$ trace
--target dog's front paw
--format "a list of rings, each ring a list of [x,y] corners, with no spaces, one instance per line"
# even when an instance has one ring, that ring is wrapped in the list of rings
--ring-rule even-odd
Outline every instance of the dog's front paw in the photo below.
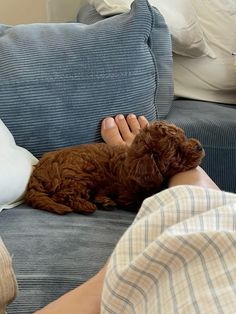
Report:
[[[113,200],[106,196],[101,195],[97,195],[95,198],[94,202],[102,206],[104,208],[102,209],[110,210],[117,205]]]
[[[93,213],[97,210],[97,206],[94,204],[84,199],[80,198],[79,197],[73,205],[73,211],[77,213],[85,214],[89,214]]]

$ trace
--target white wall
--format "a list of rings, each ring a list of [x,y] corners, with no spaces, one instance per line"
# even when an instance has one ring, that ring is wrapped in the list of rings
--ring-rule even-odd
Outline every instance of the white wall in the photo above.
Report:
[[[76,18],[78,12],[81,5],[85,4],[88,1],[84,0],[48,0],[48,18],[50,22],[63,22],[74,21]]]
[[[0,23],[13,25],[14,24],[28,23],[39,22],[47,22],[47,0],[0,0]]]
[[[81,5],[87,1],[85,0],[0,0],[0,24],[8,24],[12,25],[25,23],[29,23],[54,22],[66,22],[75,20],[76,16]]]

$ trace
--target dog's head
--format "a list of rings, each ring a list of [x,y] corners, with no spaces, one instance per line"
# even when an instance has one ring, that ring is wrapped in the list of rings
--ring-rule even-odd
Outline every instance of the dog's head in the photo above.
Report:
[[[196,167],[200,164],[202,159],[204,156],[204,151],[199,141],[195,139],[186,137],[183,130],[172,124],[170,124],[164,121],[159,121],[151,124],[144,128],[140,132],[135,138],[130,148],[130,153],[131,159],[136,160],[131,167],[132,176],[137,178],[137,181],[141,182],[143,186],[156,180],[155,184],[162,183],[164,179],[168,178],[177,173],[185,171]]]

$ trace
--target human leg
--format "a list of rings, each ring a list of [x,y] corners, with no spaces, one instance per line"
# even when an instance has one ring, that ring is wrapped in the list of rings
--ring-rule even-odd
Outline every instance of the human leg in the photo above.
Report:
[[[171,187],[179,185],[189,185],[200,186],[206,188],[218,189],[219,191],[219,187],[216,184],[200,166],[196,168],[185,172],[179,173],[170,178],[169,182],[168,187]]]
[[[100,312],[101,298],[104,279],[105,277],[106,267],[103,267],[98,273],[86,282],[80,286],[70,291],[45,307],[40,310],[35,312],[34,314],[99,314]]]

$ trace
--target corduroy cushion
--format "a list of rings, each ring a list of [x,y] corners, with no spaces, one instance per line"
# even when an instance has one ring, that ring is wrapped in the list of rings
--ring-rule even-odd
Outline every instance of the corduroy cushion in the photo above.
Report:
[[[130,12],[110,18],[92,25],[85,25],[80,23],[19,25],[12,27],[4,25],[0,26],[0,115],[12,133],[18,145],[22,146],[39,158],[43,153],[57,148],[91,142],[100,141],[100,122],[105,116],[133,112],[138,115],[143,114],[150,120],[164,117],[170,109],[173,93],[171,40],[165,23],[159,12],[149,6],[146,0],[135,2]]]
[[[105,211],[100,210],[91,215],[84,215],[72,214],[63,216],[55,215],[45,211],[36,210],[26,205],[22,204],[18,208],[2,211],[0,218],[0,225],[1,235],[9,252],[13,257],[13,264],[19,287],[19,292],[16,299],[7,309],[7,314],[31,314],[58,298],[65,293],[77,287],[95,274],[105,264],[117,242],[122,235],[129,226],[135,217],[135,213],[122,210]],[[1,299],[1,282],[0,284],[0,301]]]

